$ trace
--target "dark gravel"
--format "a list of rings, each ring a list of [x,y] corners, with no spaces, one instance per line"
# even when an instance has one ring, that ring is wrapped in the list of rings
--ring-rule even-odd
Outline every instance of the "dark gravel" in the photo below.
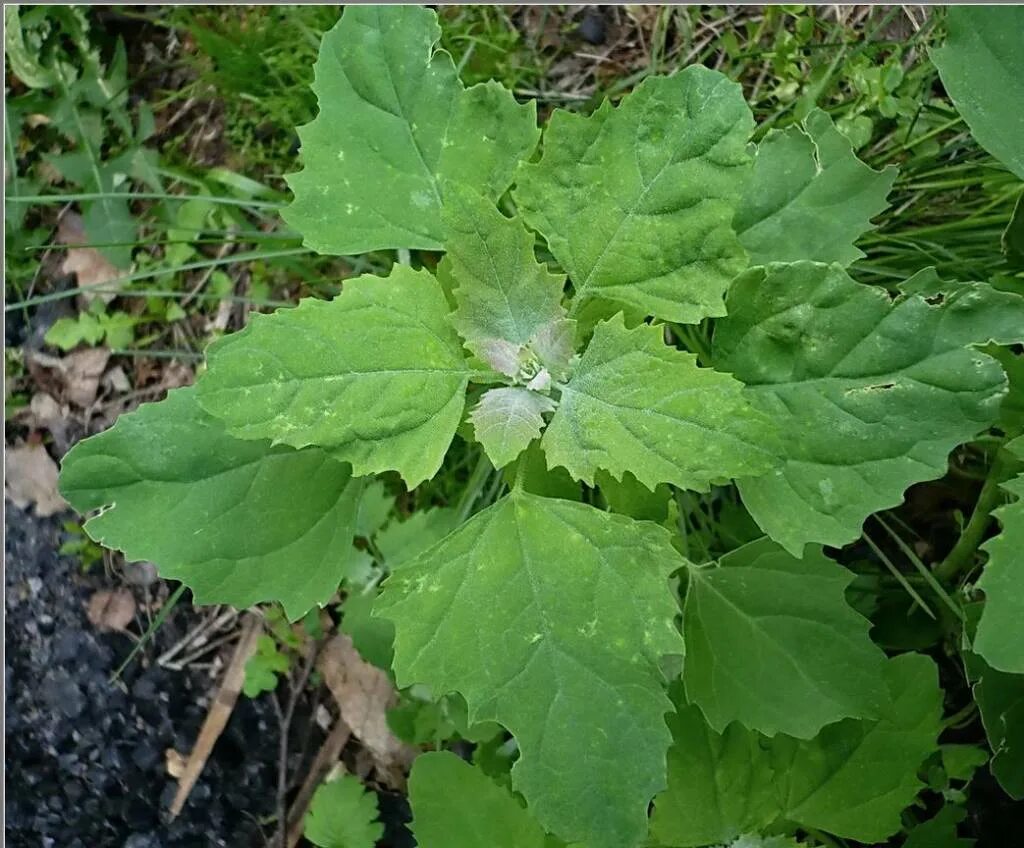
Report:
[[[257,820],[271,815],[275,797],[277,724],[268,701],[241,698],[181,816],[169,823],[165,812],[178,783],[166,774],[165,750],[172,747],[187,755],[207,712],[211,678],[197,671],[174,672],[133,662],[122,688],[110,682],[111,674],[132,647],[127,636],[97,632],[85,616],[84,603],[93,591],[113,585],[104,575],[82,577],[75,559],[56,555],[61,533],[59,518],[39,519],[8,504],[6,519],[6,839],[11,848],[174,848],[178,846],[264,846]],[[185,602],[169,616],[157,638],[158,649],[181,637],[197,615]]]

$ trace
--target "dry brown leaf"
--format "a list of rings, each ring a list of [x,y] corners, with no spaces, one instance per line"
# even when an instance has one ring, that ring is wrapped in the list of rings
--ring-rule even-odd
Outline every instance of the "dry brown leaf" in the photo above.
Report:
[[[46,517],[65,510],[68,506],[58,492],[58,466],[41,444],[26,443],[6,450],[5,496],[22,510],[33,504],[37,516]]]
[[[342,720],[351,728],[353,734],[372,757],[379,775],[393,786],[400,786],[404,775],[416,753],[415,749],[399,740],[391,731],[386,721],[386,712],[395,703],[397,696],[390,679],[385,672],[363,660],[347,635],[340,633],[328,641],[318,657],[318,667],[339,708]]]
[[[62,363],[66,386],[66,396],[73,403],[83,408],[87,408],[95,401],[101,380],[110,356],[110,351],[105,348],[85,348],[76,351],[63,358]]]
[[[136,610],[136,602],[132,593],[127,589],[97,591],[90,597],[87,607],[87,616],[91,624],[99,630],[104,631],[124,631],[134,619]]]
[[[57,238],[63,245],[83,245],[69,248],[61,269],[64,274],[75,274],[80,287],[106,286],[122,276],[122,272],[94,248],[84,246],[88,241],[81,216],[73,212],[66,212],[59,222]],[[82,295],[87,301],[98,297],[108,304],[117,294],[113,292],[93,292],[83,291]]]

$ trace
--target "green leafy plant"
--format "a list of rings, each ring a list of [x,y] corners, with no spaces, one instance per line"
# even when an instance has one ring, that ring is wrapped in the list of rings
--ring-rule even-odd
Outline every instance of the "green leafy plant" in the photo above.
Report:
[[[976,512],[949,558],[926,564],[899,538],[916,571],[909,577],[883,559],[937,624],[977,702],[993,752],[992,770],[1010,795],[1021,796],[1020,691],[1020,499],[996,512],[1003,534],[986,545],[989,565],[977,571],[990,513],[1005,498],[1020,498],[1020,451],[1006,413],[1020,392],[1003,370],[1024,338],[1024,297],[1002,284],[944,281],[927,268],[889,290],[856,281],[857,242],[883,207],[896,171],[867,168],[825,112],[808,110],[802,122],[750,146],[755,123],[738,84],[700,65],[646,79],[616,105],[605,103],[588,116],[556,109],[540,137],[535,110],[493,82],[464,88],[439,40],[435,13],[418,7],[350,7],[324,39],[315,72],[320,114],[300,131],[304,169],[289,179],[296,198],[285,216],[315,250],[341,254],[394,248],[402,258],[387,275],[356,276],[330,301],[307,299],[211,344],[199,383],[121,418],[112,429],[76,446],[63,463],[62,493],[80,511],[100,510],[85,526],[92,537],[189,584],[198,603],[280,602],[294,620],[346,589],[343,626],[391,668],[398,686],[466,705],[461,735],[480,744],[474,766],[442,751],[419,757],[409,790],[419,844],[663,846],[836,844],[834,838],[874,843],[913,828],[925,761],[938,755],[945,703],[934,658],[911,651],[888,657],[870,631],[889,573],[879,562],[860,575],[827,550],[858,542],[870,517],[900,504],[909,486],[943,476],[951,450],[977,439],[995,454]],[[393,500],[373,474],[412,490],[434,478],[454,454],[479,457],[456,503],[387,522]],[[735,530],[705,541],[700,559],[687,529],[728,504]],[[511,734],[516,751],[507,789],[489,757],[505,736],[471,731],[496,725]]]

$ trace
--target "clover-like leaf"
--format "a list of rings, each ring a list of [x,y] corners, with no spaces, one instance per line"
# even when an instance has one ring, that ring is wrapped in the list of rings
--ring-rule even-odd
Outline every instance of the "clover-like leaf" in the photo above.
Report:
[[[877,717],[885,705],[884,655],[868,637],[869,622],[851,608],[844,595],[854,575],[814,550],[800,561],[764,537],[726,554],[717,565],[690,569],[684,616],[686,651],[684,681],[688,700],[701,708],[712,727],[721,732],[732,720],[769,735],[780,732],[808,739],[828,723],[849,717]]]
[[[593,485],[597,469],[604,469],[620,480],[627,470],[651,491],[660,483],[672,483],[682,488],[706,490],[710,483],[764,472],[772,466],[774,430],[769,420],[748,404],[741,384],[728,375],[697,366],[695,356],[667,346],[662,339],[662,327],[643,324],[628,330],[621,315],[599,324],[570,381],[562,388],[560,404],[541,441],[550,467],[563,466],[575,478]]]
[[[378,803],[375,795],[364,788],[359,779],[352,775],[342,775],[322,784],[314,793],[304,825],[304,837],[319,848],[372,848],[384,834],[383,824],[378,821]]]
[[[670,740],[663,714],[670,708],[658,662],[663,655],[681,653],[683,644],[673,622],[678,610],[668,586],[668,575],[683,565],[664,528],[601,511],[587,505],[531,495],[518,488],[389,577],[374,610],[394,622],[396,630],[394,670],[400,687],[423,682],[437,695],[457,691],[466,698],[470,722],[498,721],[515,736],[521,755],[512,771],[513,788],[525,795],[531,814],[541,825],[567,841],[579,841],[595,848],[625,848],[639,843],[647,832],[647,802],[665,783],[665,751]]]
[[[440,213],[445,184],[450,181],[471,185],[493,200],[509,187],[516,164],[533,150],[539,137],[534,103],[518,105],[509,91],[493,81],[464,90],[449,53],[434,50],[440,34],[435,11],[418,6],[397,5],[353,6],[346,7],[338,24],[324,35],[314,73],[319,115],[299,131],[303,170],[287,178],[296,198],[283,215],[290,225],[303,234],[305,244],[323,253],[352,254],[387,248],[440,249],[445,236]]]
[[[1005,343],[1024,338],[1024,298],[980,284],[962,284],[947,293],[925,289],[891,298],[884,291],[856,283],[837,265],[803,262],[750,269],[729,290],[729,317],[715,324],[714,363],[747,384],[747,393],[782,427],[782,465],[762,477],[739,481],[743,500],[757,522],[772,538],[797,555],[808,542],[841,546],[859,537],[863,521],[873,512],[898,505],[907,486],[945,474],[948,452],[995,421],[1006,387],[1006,378],[996,360],[970,347],[990,340]]]
[[[1005,483],[1002,487],[1015,501],[994,511],[1002,527],[1001,533],[983,546],[989,558],[977,587],[985,592],[986,600],[984,610],[979,621],[973,647],[993,669],[1004,672],[1024,674],[1024,473]],[[1007,450],[1024,460],[1024,437],[1020,437],[1006,446]]]
[[[187,583],[197,603],[228,603],[243,609],[258,601],[279,600],[293,620],[331,597],[343,576],[352,546],[361,482],[352,480],[351,468],[317,447],[300,450],[234,438],[196,403],[194,388],[173,390],[164,401],[121,416],[112,429],[77,444],[63,460],[61,493],[80,513],[104,509],[86,522],[85,529],[97,542],[123,551],[127,559],[156,562],[162,576]]]
[[[532,342],[538,342],[545,359],[551,360],[557,372],[563,372],[572,356],[572,323],[565,320],[565,311],[561,304],[565,279],[564,275],[553,274],[537,261],[533,250],[534,238],[519,219],[507,219],[494,205],[469,188],[454,187],[447,193],[444,217],[448,230],[445,246],[455,287],[454,294],[458,307],[450,319],[471,350],[498,371],[513,377],[519,373],[521,350]],[[566,336],[571,340],[568,351],[557,343]],[[509,349],[507,356],[494,356],[492,351]]]
[[[477,439],[496,468],[501,468],[516,459],[532,440],[540,436],[544,423],[543,414],[554,410],[555,405],[549,397],[522,387],[502,387],[488,389],[470,415]]]
[[[199,400],[207,411],[223,420],[232,434],[242,438],[267,438],[297,447],[313,444],[330,449],[335,456],[351,463],[358,476],[396,469],[411,487],[435,474],[461,420],[469,377],[459,339],[447,321],[448,306],[439,284],[428,272],[397,265],[388,278],[365,275],[345,282],[343,291],[332,301],[305,299],[297,308],[254,317],[246,329],[213,343],[208,350],[209,369],[198,382]]]
[[[656,799],[651,822],[651,832],[658,844],[690,848],[728,842],[741,834],[761,831],[778,816],[779,806],[769,754],[762,745],[762,737],[734,722],[720,734],[710,727],[699,708],[682,702],[677,713],[668,718],[673,740],[667,756],[668,786]]]
[[[607,101],[589,117],[556,109],[546,130],[541,161],[521,166],[514,196],[527,222],[545,237],[553,253],[572,280],[576,294],[574,310],[595,298],[667,320],[696,323],[705,317],[725,314],[722,296],[732,278],[746,266],[745,256],[730,223],[750,169],[746,145],[754,123],[739,86],[719,73],[693,65],[669,77],[648,77],[614,108]]]
[[[411,826],[419,848],[543,848],[548,845],[544,832],[510,793],[487,777],[481,770],[470,765],[451,752],[439,751],[422,754],[415,760],[409,779],[409,797],[414,817]]]
[[[1024,54],[1021,49],[1021,34],[1024,30],[1024,8],[1012,5],[1000,6],[949,6],[946,18],[948,37],[944,46],[931,50],[931,56],[948,93],[979,143],[1020,178],[1024,180],[1024,111],[1009,105],[1024,102]]]
[[[752,176],[733,223],[753,266],[778,261],[812,260],[847,265],[865,255],[853,245],[857,238],[871,227],[870,219],[883,211],[898,170],[894,165],[877,172],[857,158],[848,139],[839,132],[826,112],[814,109],[800,125],[770,132],[758,146]]]
[[[773,741],[773,760],[782,800],[783,818],[844,837],[871,844],[880,843],[901,830],[901,812],[910,805],[923,786],[916,773],[925,759],[936,750],[942,716],[943,698],[934,661],[920,654],[904,654],[888,661],[885,670],[890,702],[877,722],[848,720],[827,726],[815,739],[805,742],[780,738]]]

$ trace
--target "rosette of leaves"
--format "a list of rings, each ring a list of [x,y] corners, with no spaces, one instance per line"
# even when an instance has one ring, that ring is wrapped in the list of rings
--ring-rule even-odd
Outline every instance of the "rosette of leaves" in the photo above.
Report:
[[[350,7],[324,41],[316,73],[321,115],[302,132],[304,169],[291,183],[297,197],[287,217],[312,246],[331,253],[401,248],[444,251],[443,259],[348,280],[337,297],[254,317],[246,329],[212,344],[198,385],[124,418],[111,430],[76,447],[64,464],[63,493],[79,510],[103,510],[85,526],[93,536],[190,583],[200,601],[280,600],[292,618],[327,600],[348,574],[366,478],[396,471],[410,488],[434,477],[456,438],[472,439],[509,480],[509,491],[411,556],[396,558],[372,613],[394,626],[392,670],[400,687],[423,684],[437,697],[458,692],[472,724],[495,721],[513,734],[518,751],[508,791],[440,754],[413,772],[414,829],[427,845],[453,820],[470,831],[482,823],[418,772],[465,787],[527,844],[563,841],[601,848],[641,845],[648,836],[648,805],[657,794],[662,833],[680,833],[671,805],[703,805],[687,771],[691,737],[710,748],[699,769],[757,777],[757,796],[720,798],[699,838],[723,842],[768,828],[812,827],[854,838],[885,839],[919,788],[914,772],[935,745],[938,708],[925,658],[888,662],[845,597],[853,575],[821,551],[855,538],[868,514],[899,502],[907,485],[941,475],[947,452],[995,422],[1007,383],[1000,364],[975,346],[1018,339],[1024,326],[1021,298],[977,284],[943,286],[929,276],[912,279],[894,296],[860,285],[844,269],[890,186],[893,174],[865,168],[820,112],[750,151],[751,115],[738,85],[701,66],[646,80],[620,102],[586,116],[555,110],[537,156],[535,114],[495,84],[465,90],[437,40],[436,16],[415,6]],[[710,563],[690,563],[676,552],[669,508],[642,511],[660,524],[582,502],[580,485],[607,486],[613,506],[628,489],[704,491],[733,479],[767,536]],[[857,200],[827,221],[828,237],[780,242],[770,235],[803,225],[852,190]],[[679,344],[678,326],[717,318],[710,368]],[[872,766],[891,771],[878,793],[856,781]],[[750,269],[744,245],[765,264]]]

